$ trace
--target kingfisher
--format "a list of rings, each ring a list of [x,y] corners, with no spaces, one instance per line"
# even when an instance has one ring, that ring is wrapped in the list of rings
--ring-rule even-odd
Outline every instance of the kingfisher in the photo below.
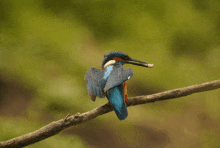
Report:
[[[128,98],[127,91],[127,80],[131,79],[133,75],[133,73],[132,69],[128,68],[123,68],[124,63],[125,64],[131,64],[139,66],[148,67],[153,67],[154,65],[155,64],[151,64],[138,60],[134,59],[130,57],[126,54],[122,52],[116,51],[112,51],[112,52],[105,54],[102,63],[102,68],[101,70],[94,67],[92,67],[86,72],[85,77],[88,93],[92,101],[95,101],[97,95],[100,99],[101,98],[107,97],[108,101],[113,107],[116,114],[119,120],[124,120],[128,115],[127,107],[125,103],[126,102]]]

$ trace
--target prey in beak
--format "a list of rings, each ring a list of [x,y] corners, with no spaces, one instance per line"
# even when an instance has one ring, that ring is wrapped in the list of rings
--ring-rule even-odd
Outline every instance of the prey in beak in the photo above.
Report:
[[[154,67],[154,64],[150,64],[136,59],[130,58],[128,60],[124,60],[125,63],[127,64],[131,64],[135,65],[140,66],[151,68]]]

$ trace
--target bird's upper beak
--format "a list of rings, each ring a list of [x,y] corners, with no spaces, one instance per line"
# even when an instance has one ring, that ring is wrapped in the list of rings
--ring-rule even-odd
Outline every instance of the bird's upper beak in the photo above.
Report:
[[[151,68],[154,67],[154,64],[150,64],[136,59],[131,58],[128,60],[123,61],[128,64],[131,64],[140,66],[147,67]]]

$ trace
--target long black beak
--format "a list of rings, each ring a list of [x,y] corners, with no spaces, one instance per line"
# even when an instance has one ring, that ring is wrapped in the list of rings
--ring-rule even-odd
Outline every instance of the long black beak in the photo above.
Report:
[[[134,65],[146,67],[150,68],[154,67],[154,64],[150,64],[136,59],[130,58],[130,59],[125,61],[125,63],[129,64],[133,64]]]

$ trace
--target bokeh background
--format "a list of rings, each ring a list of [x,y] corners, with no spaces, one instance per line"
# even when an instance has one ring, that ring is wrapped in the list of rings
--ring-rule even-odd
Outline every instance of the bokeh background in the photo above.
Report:
[[[33,131],[53,121],[63,118],[68,114],[83,113],[107,102],[107,99],[97,99],[95,103],[89,99],[84,78],[86,71],[93,66],[101,69],[101,63],[105,53],[112,51],[121,51],[136,59],[156,64],[154,68],[146,68],[129,65],[123,66],[133,68],[134,76],[128,83],[128,96],[146,95],[177,88],[184,87],[218,79],[220,74],[220,0],[173,0],[169,1],[153,0],[69,0],[0,0],[0,125],[0,141],[7,140]],[[176,147],[180,148],[191,147],[220,148],[220,90],[204,92],[176,99],[129,107],[129,117],[123,121],[119,121],[113,112],[98,117],[91,121],[67,129],[57,135],[27,147],[34,148],[45,147],[49,148],[72,147],[84,148],[89,147],[99,148],[104,147],[108,148],[117,147],[123,148],[146,147]]]

